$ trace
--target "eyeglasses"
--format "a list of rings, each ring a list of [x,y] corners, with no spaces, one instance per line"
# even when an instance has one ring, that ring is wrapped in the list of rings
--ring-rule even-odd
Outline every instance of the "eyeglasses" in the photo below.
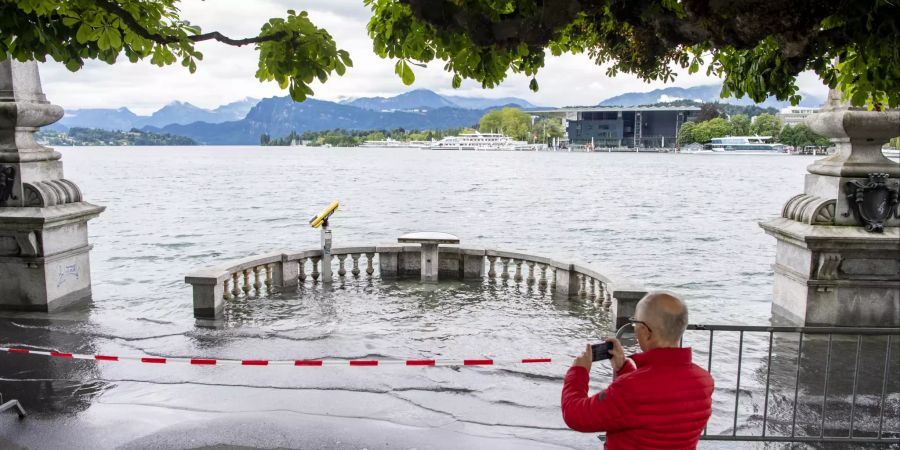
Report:
[[[640,324],[647,328],[648,331],[652,332],[652,329],[648,326],[646,322],[638,320],[633,316],[627,319],[632,325],[636,324]]]

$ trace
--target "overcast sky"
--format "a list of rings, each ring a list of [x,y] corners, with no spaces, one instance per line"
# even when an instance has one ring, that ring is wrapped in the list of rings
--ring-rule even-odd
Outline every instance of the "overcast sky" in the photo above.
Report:
[[[468,81],[455,91],[451,86],[452,75],[442,70],[443,62],[433,62],[426,68],[415,67],[416,83],[405,87],[393,71],[394,61],[381,59],[372,52],[372,44],[365,31],[370,12],[360,0],[209,0],[185,0],[181,2],[182,18],[202,27],[203,32],[217,30],[231,37],[241,38],[257,35],[262,24],[272,17],[284,17],[288,9],[307,10],[313,22],[331,33],[339,48],[349,51],[354,64],[344,76],[331,78],[324,84],[312,84],[317,99],[330,100],[371,96],[391,96],[417,88],[428,88],[441,94],[488,97],[519,97],[541,106],[587,105],[626,92],[642,92],[668,86],[660,82],[646,84],[629,74],[621,74],[614,78],[605,77],[605,68],[596,66],[586,55],[557,57],[548,56],[545,68],[538,73],[539,93],[528,90],[528,78],[512,75],[500,86],[492,90],[482,90],[479,84]],[[195,73],[191,74],[179,64],[162,68],[143,62],[131,64],[123,56],[115,66],[91,60],[78,73],[71,73],[60,64],[49,62],[40,66],[43,85],[49,100],[68,109],[127,107],[139,114],[148,114],[173,101],[186,101],[201,107],[211,108],[248,97],[262,98],[288,95],[273,83],[260,83],[254,76],[259,56],[252,46],[237,48],[214,42],[197,44],[204,56]],[[717,79],[698,74],[689,76],[682,72],[671,86],[687,87],[716,83]],[[824,97],[826,90],[813,74],[801,74],[800,89]]]

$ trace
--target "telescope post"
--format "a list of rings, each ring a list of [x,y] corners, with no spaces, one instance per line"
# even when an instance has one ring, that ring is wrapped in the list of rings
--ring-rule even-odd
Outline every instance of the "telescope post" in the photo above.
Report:
[[[332,269],[331,265],[332,253],[332,234],[327,219],[321,224],[321,234],[322,262],[321,275],[323,284],[332,284]]]

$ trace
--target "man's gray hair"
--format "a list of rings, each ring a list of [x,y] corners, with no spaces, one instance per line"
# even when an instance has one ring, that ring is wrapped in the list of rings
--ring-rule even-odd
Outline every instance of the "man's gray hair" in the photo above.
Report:
[[[659,333],[660,338],[673,344],[679,343],[688,323],[688,309],[686,304],[674,293],[667,291],[652,291],[645,295],[639,303],[644,314],[644,319],[652,323],[653,332]]]

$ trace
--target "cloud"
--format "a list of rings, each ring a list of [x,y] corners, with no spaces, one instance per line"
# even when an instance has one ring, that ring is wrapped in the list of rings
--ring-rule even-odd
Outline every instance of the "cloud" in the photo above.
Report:
[[[683,98],[674,96],[671,96],[664,94],[657,99],[658,104],[659,103],[668,103],[683,100]]]
[[[394,61],[381,59],[372,52],[372,44],[366,33],[366,26],[371,14],[361,1],[295,0],[217,0],[213,1],[185,0],[180,3],[183,18],[207,31],[216,30],[233,37],[254,36],[270,17],[284,17],[288,9],[307,9],[313,22],[330,33],[339,47],[349,51],[355,65],[342,77],[333,77],[325,85],[314,83],[315,98],[329,100],[351,97],[396,95],[414,88],[426,88],[444,94],[484,97],[519,97],[541,106],[590,105],[623,92],[647,91],[668,86],[661,82],[646,83],[629,74],[621,74],[612,79],[605,75],[606,67],[598,67],[587,55],[548,56],[545,68],[537,75],[540,91],[535,94],[528,89],[529,79],[522,75],[510,75],[506,81],[493,90],[483,90],[478,82],[466,81],[457,91],[451,88],[451,75],[442,70],[443,62],[436,61],[423,68],[414,67],[417,82],[411,87],[405,86],[393,72]],[[258,54],[252,47],[236,48],[213,42],[198,43],[204,57],[193,75],[179,65],[160,68],[145,62],[133,64],[124,59],[115,65],[92,61],[77,73],[71,73],[59,63],[44,63],[40,68],[46,94],[49,100],[66,108],[108,108],[126,106],[138,113],[148,114],[175,100],[186,101],[201,107],[211,108],[250,96],[259,98],[288,95],[273,83],[260,83],[254,76],[258,62]],[[700,74],[689,75],[681,69],[674,85],[686,87],[719,82]],[[820,83],[814,76],[802,75],[800,79],[801,91],[824,93]]]

